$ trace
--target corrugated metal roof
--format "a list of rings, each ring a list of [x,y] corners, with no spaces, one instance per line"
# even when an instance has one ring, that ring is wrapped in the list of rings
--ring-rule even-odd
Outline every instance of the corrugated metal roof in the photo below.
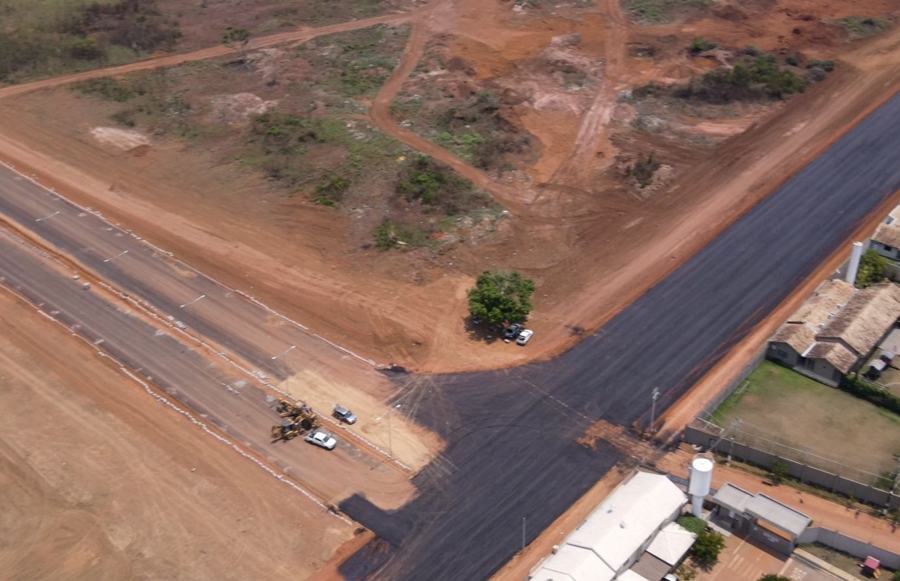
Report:
[[[645,552],[641,557],[639,561],[632,566],[631,570],[646,579],[650,579],[656,581],[661,580],[671,570],[671,566],[658,558],[650,554]]]
[[[742,514],[745,510],[750,501],[754,498],[753,494],[729,483],[725,483],[713,497],[713,502],[735,512]]]
[[[630,569],[622,573],[617,579],[617,581],[650,581],[644,577]]]
[[[764,494],[759,493],[748,503],[744,512],[789,533],[796,539],[811,523],[810,517]]]
[[[593,551],[567,544],[562,546],[557,553],[553,555],[543,563],[541,569],[530,578],[534,581],[612,581],[615,576],[615,571],[611,570]]]
[[[566,541],[570,545],[591,549],[614,571],[620,570],[662,524],[686,503],[686,495],[666,477],[661,475],[638,472],[632,479],[618,489],[591,514],[586,520]]]
[[[672,566],[676,565],[688,551],[691,547],[696,539],[696,535],[675,522],[671,522],[659,532],[646,551],[668,564]]]

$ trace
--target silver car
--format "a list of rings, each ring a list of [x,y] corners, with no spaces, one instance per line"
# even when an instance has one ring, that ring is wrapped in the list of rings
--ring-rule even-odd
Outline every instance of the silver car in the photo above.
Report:
[[[333,450],[337,444],[337,440],[328,432],[321,430],[314,430],[305,436],[305,441],[328,450]]]
[[[516,340],[516,343],[521,346],[525,346],[533,335],[533,331],[529,329],[523,329],[519,334]]]
[[[335,404],[333,408],[333,414],[336,419],[343,423],[350,424],[350,425],[354,424],[357,420],[356,416],[350,410],[339,405]]]

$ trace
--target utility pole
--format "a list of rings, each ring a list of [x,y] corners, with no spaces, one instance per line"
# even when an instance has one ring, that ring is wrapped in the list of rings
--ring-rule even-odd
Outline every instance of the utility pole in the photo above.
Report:
[[[660,394],[658,388],[654,387],[652,394],[652,402],[650,423],[649,430],[651,434],[654,433],[655,411],[656,402]]]

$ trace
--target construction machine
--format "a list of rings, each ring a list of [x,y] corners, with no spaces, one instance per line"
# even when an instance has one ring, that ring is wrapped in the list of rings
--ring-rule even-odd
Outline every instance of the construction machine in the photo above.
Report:
[[[321,420],[315,412],[303,402],[297,403],[282,399],[276,408],[282,418],[293,426],[298,433],[291,437],[309,430],[315,429],[321,425]],[[273,426],[273,436],[276,430],[281,428],[278,426]]]
[[[273,441],[283,440],[288,441],[300,435],[303,431],[300,425],[289,419],[284,419],[281,424],[272,426],[271,434]]]

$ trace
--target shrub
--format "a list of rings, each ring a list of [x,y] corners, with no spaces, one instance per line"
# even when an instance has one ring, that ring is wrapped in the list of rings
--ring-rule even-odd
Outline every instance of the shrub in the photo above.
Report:
[[[707,528],[707,524],[704,520],[692,515],[682,515],[677,520],[677,524],[691,532],[698,535]]]
[[[718,47],[718,44],[705,41],[702,37],[695,37],[689,50],[689,54],[695,55],[699,54],[699,53],[714,49]]]
[[[889,391],[869,383],[857,377],[845,376],[839,383],[840,389],[854,396],[867,401],[877,406],[888,410],[896,414],[900,414],[900,398]]]
[[[775,484],[779,484],[785,480],[787,476],[788,472],[788,466],[785,462],[777,458],[773,461],[771,470],[772,474],[772,480]]]
[[[661,167],[661,163],[655,160],[651,152],[646,159],[640,159],[629,167],[626,171],[626,175],[630,176],[635,178],[642,189],[651,183],[653,176],[657,170]]]
[[[873,284],[884,281],[886,278],[888,265],[886,260],[875,251],[871,249],[865,252],[861,258],[858,272],[855,283],[859,288],[865,288]]]
[[[791,66],[799,66],[799,59],[796,54],[790,53],[792,54],[788,54],[785,58],[785,63]]]
[[[96,60],[101,58],[105,52],[98,44],[94,38],[89,37],[87,38],[79,38],[72,42],[69,49],[71,55],[75,58],[85,60]]]
[[[718,557],[725,545],[725,538],[717,532],[704,530],[700,532],[692,548],[692,557],[696,563],[704,567],[710,567],[714,565],[718,562]]]
[[[72,90],[77,90],[86,95],[96,95],[106,100],[123,103],[131,99],[134,95],[133,91],[128,87],[118,82],[115,78],[105,78],[93,79],[77,83],[72,86]]]
[[[768,574],[761,577],[758,581],[792,581],[788,578],[775,574]]]
[[[350,187],[350,182],[345,177],[338,175],[329,175],[321,182],[316,186],[314,198],[315,202],[322,205],[331,206],[340,201],[343,196]]]
[[[447,167],[440,164],[427,156],[419,155],[405,168],[396,187],[396,193],[404,197],[409,201],[419,201],[430,209],[435,209],[447,215],[457,215],[485,205],[487,201],[486,196],[475,191],[471,184]]]
[[[787,95],[805,90],[806,82],[792,71],[780,69],[772,55],[761,55],[749,62],[742,62],[735,65],[732,70],[721,68],[710,72],[682,87],[676,92],[677,96],[685,98],[695,98],[712,103],[723,104],[738,100],[758,100],[766,97],[773,98],[782,98]]]
[[[373,234],[376,248],[383,250],[388,250],[399,245],[422,246],[427,245],[428,241],[428,233],[422,228],[393,221],[389,219],[385,219],[376,229]]]

